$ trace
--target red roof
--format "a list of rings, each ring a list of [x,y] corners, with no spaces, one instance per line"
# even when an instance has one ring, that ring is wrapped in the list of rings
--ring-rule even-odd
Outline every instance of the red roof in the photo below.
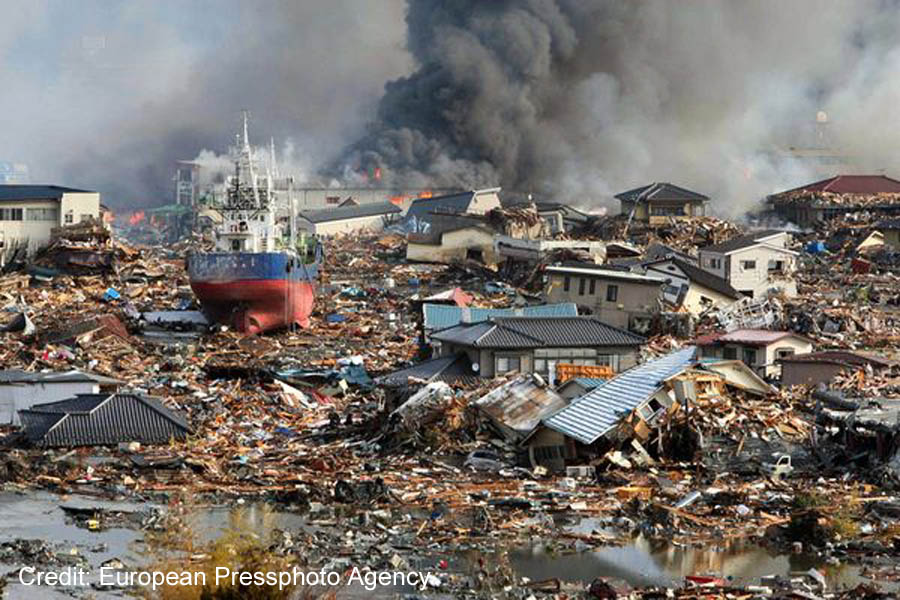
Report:
[[[828,192],[838,194],[867,194],[890,193],[900,193],[900,181],[883,175],[840,175],[795,188],[782,193],[805,191],[810,192]]]
[[[739,329],[734,331],[726,333],[715,333],[698,336],[693,342],[697,345],[704,346],[725,343],[733,343],[754,346],[766,346],[788,336],[793,336],[808,341],[805,337],[792,332],[749,329]]]

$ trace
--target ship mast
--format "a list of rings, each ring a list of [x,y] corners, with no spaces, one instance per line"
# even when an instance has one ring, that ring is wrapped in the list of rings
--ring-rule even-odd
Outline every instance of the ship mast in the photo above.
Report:
[[[249,172],[251,185],[256,208],[261,208],[258,185],[257,174],[255,170],[252,151],[252,147],[250,146],[248,129],[249,111],[245,109],[242,110],[243,124],[243,136],[241,152],[241,158],[242,166]]]

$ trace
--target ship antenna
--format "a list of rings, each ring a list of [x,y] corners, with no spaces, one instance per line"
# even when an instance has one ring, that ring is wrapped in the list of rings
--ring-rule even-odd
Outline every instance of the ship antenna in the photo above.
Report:
[[[243,124],[243,144],[242,153],[247,160],[255,203],[257,208],[260,208],[259,192],[257,182],[257,175],[255,171],[253,162],[252,149],[249,142],[248,124],[249,118],[249,110],[242,110]]]
[[[274,141],[274,137],[270,137],[270,154],[271,168],[272,176],[276,178],[280,176],[279,175],[276,159],[275,146]]]

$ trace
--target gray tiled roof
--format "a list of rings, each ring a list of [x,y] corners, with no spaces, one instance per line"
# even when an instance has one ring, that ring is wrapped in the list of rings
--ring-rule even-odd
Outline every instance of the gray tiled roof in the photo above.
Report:
[[[690,346],[628,370],[573,401],[566,407],[542,421],[546,426],[584,444],[591,444],[618,425],[619,421],[649,399],[659,388],[662,382],[689,367],[694,362],[695,346]]]
[[[378,203],[370,203],[304,211],[299,212],[299,216],[313,223],[320,223],[372,216],[393,214],[397,214],[401,212],[400,208],[392,203],[388,202],[382,202]]]
[[[617,199],[631,202],[652,200],[665,201],[669,200],[678,201],[708,201],[709,197],[699,193],[665,182],[659,182],[639,187],[620,193],[615,196]]]
[[[726,253],[731,252],[756,245],[758,240],[775,235],[782,232],[781,230],[773,229],[756,232],[733,238],[725,242],[708,246],[701,248],[702,251],[706,251],[720,253]]]
[[[428,382],[435,381],[443,381],[447,383],[475,381],[477,375],[471,369],[471,362],[465,354],[456,354],[424,361],[393,372],[375,380],[377,384],[391,387],[407,385],[409,378],[421,379]]]
[[[34,405],[31,409],[18,411],[29,442],[40,447],[70,447],[104,445],[136,441],[146,444],[165,444],[172,438],[183,439],[191,430],[183,415],[165,407],[158,399],[132,394],[82,394],[73,398],[57,402]]]
[[[533,306],[528,306],[520,308],[491,308],[463,307],[426,303],[423,306],[424,324],[425,330],[439,330],[455,326],[462,322],[465,314],[468,323],[476,323],[485,321],[491,318],[522,316],[528,317],[569,316],[578,316],[577,307],[574,303],[563,303]]]
[[[60,199],[64,193],[93,193],[89,190],[86,190],[53,185],[4,184],[6,185],[0,185],[0,200],[25,200],[48,199]]]
[[[436,211],[458,213],[463,213],[467,211],[475,195],[476,191],[466,191],[462,192],[427,198],[418,198],[412,202],[406,214],[407,218],[426,219],[432,211]]]
[[[606,324],[592,316],[583,317],[518,317],[496,318],[477,324],[464,324],[436,332],[431,337],[436,340],[481,348],[529,348],[619,346],[636,346],[644,343],[644,338],[622,329]]]
[[[118,380],[103,376],[83,372],[75,370],[64,372],[29,372],[19,369],[9,369],[0,371],[0,384],[5,383],[25,384],[58,383],[91,382],[103,384],[113,384],[122,383]]]

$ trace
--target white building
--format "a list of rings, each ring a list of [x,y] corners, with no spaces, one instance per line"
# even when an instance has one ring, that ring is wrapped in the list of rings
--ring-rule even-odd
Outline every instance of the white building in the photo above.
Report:
[[[109,391],[115,391],[120,387],[121,381],[102,376],[78,371],[39,373],[28,372],[17,369],[0,371],[0,424],[19,424],[18,411],[28,409],[36,404],[54,402],[74,397],[79,394],[92,394]]]
[[[363,231],[380,232],[386,225],[399,217],[402,209],[390,202],[381,202],[358,205],[349,205],[326,209],[301,211],[297,217],[297,225],[299,229],[311,234],[328,236]]]
[[[797,292],[793,274],[795,270],[798,253],[787,248],[789,233],[777,230],[766,230],[734,238],[726,242],[699,249],[700,266],[705,270],[727,280],[732,287],[743,294],[756,298],[764,297],[771,291],[784,293],[788,297],[795,296]]]
[[[50,240],[52,228],[77,223],[90,219],[100,219],[100,193],[52,185],[0,185],[0,254],[13,247],[27,244],[29,253],[32,253]]]
[[[740,360],[762,377],[779,377],[781,372],[780,360],[796,355],[812,353],[813,347],[811,340],[793,332],[746,329],[740,329],[727,333],[718,333],[706,335],[695,339],[695,343],[700,349],[702,358],[716,358],[728,360]]]

